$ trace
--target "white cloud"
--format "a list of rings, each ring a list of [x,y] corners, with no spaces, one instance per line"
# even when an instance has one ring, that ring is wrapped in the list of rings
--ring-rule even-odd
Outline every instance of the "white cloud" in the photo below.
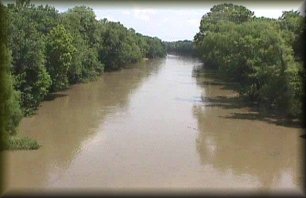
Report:
[[[278,9],[253,9],[255,16],[260,17],[262,16],[270,18],[277,18],[281,16],[282,14],[282,10]]]
[[[125,11],[122,11],[122,14],[126,15],[130,15],[131,13],[131,12],[127,10],[123,10]]]
[[[134,17],[141,20],[145,21],[149,21],[151,19],[152,15],[154,15],[156,12],[156,10],[148,9],[137,9],[139,8],[135,9],[134,8],[133,13]]]
[[[162,20],[163,23],[171,21],[171,18],[169,17],[164,17]]]
[[[187,22],[189,24],[192,26],[198,27],[200,23],[200,20],[202,19],[188,19]]]

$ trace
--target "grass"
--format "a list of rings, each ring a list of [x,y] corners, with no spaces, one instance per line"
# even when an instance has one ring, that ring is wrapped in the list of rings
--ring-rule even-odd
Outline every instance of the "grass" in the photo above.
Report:
[[[37,142],[36,140],[31,139],[27,137],[14,136],[10,136],[4,144],[2,148],[4,150],[35,150],[39,148],[40,146]]]

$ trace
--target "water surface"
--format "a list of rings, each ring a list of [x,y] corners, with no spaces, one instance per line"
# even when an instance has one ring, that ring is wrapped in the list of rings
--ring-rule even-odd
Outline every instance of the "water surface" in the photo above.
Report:
[[[96,81],[84,84],[74,85],[71,89],[57,93],[53,99],[43,102],[36,115],[22,120],[19,130],[21,134],[35,139],[43,146],[37,151],[13,151],[5,152],[6,162],[5,172],[6,188],[8,192],[27,191],[82,190],[114,191],[127,190],[173,190],[213,192],[235,191],[262,192],[301,192],[301,146],[304,140],[299,137],[302,133],[300,129],[257,117],[251,109],[237,102],[236,93],[223,83],[207,75],[199,75],[194,71],[202,65],[199,60],[168,55],[167,58],[144,62],[117,72],[105,73]]]

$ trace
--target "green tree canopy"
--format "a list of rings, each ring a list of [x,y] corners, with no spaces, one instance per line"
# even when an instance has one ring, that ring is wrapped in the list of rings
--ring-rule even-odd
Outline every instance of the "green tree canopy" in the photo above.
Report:
[[[68,71],[72,63],[72,59],[73,55],[76,50],[72,43],[72,37],[65,29],[63,25],[58,25],[52,29],[48,35],[47,40],[46,48],[47,60],[46,64],[47,70],[51,77],[52,81],[52,85],[51,87],[53,91],[61,90],[62,89],[67,88],[69,84],[68,79]]]

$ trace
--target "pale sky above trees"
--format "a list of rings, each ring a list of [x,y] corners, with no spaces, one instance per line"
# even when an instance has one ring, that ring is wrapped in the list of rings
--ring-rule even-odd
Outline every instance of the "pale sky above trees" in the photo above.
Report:
[[[101,19],[106,18],[111,21],[118,21],[128,28],[133,28],[137,32],[151,36],[156,36],[165,41],[174,41],[187,39],[191,41],[198,30],[201,18],[214,5],[223,2],[215,1],[203,1],[188,3],[188,1],[181,3],[164,3],[154,4],[154,1],[145,4],[137,2],[131,2],[123,4],[122,2],[112,3],[102,3],[95,1],[80,1],[76,2],[72,1],[67,2],[53,1],[31,1],[35,4],[48,4],[53,6],[61,12],[63,12],[77,5],[85,5],[91,7],[95,11],[97,19]],[[282,11],[299,10],[302,8],[303,0],[293,0],[289,1],[262,1],[254,2],[240,1],[236,3],[234,1],[230,3],[233,3],[242,5],[255,12],[255,16],[262,16],[272,18],[277,18],[282,15]],[[3,1],[6,2],[15,2],[13,1]]]

